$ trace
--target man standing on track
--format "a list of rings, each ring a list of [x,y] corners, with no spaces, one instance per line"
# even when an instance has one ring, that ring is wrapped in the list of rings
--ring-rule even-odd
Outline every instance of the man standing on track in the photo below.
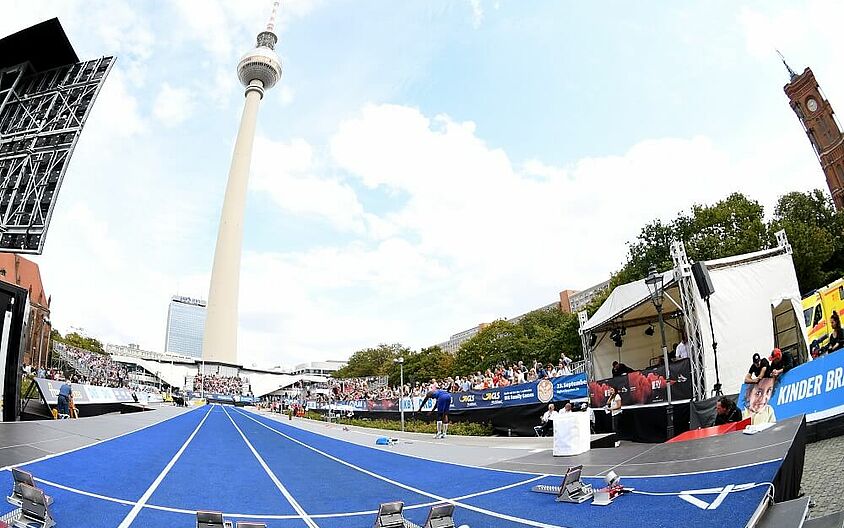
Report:
[[[448,413],[452,399],[451,395],[448,391],[441,389],[436,389],[428,392],[422,401],[420,407],[420,411],[422,410],[429,399],[433,399],[436,403],[435,407],[437,414],[437,433],[434,438],[445,438],[447,434],[448,424]]]

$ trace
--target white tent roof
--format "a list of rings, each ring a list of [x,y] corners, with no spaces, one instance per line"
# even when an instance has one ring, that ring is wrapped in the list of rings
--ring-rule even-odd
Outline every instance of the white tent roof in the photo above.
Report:
[[[656,312],[650,300],[650,294],[644,278],[637,281],[618,286],[611,293],[595,314],[583,325],[583,331],[593,330],[610,321],[616,321],[620,322],[624,319],[638,319],[644,317],[656,317]],[[672,289],[676,284],[673,269],[662,273],[666,293],[679,303],[679,300],[676,295],[672,295]],[[666,297],[664,310],[669,313],[675,311],[676,307]]]
[[[775,344],[771,310],[786,300],[792,305],[798,320],[802,320],[799,289],[791,255],[782,247],[705,262],[715,289],[711,302],[713,326],[718,344],[718,358],[721,382],[726,393],[737,392],[753,352],[768,355]],[[615,359],[631,362],[633,368],[642,368],[649,359],[659,355],[660,344],[658,335],[645,336],[641,331],[631,331],[631,327],[648,325],[656,316],[644,279],[616,287],[598,311],[583,325],[583,331],[606,332],[616,325],[626,325],[628,331],[621,350],[601,338],[592,351],[594,375],[599,379],[610,375],[609,364]],[[707,307],[693,286],[693,296],[700,325],[707,385],[711,387],[715,380],[714,359]],[[666,291],[664,310],[667,315],[678,310],[673,301],[680,302],[678,288],[673,276],[673,269],[663,274]],[[668,328],[666,339],[669,345],[679,340],[679,329]],[[805,329],[801,326],[798,330],[805,342]]]

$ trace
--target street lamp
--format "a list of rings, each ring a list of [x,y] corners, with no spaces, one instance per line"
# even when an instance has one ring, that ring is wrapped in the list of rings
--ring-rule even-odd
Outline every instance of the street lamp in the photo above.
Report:
[[[673,438],[674,432],[671,385],[670,381],[669,362],[667,349],[662,311],[663,298],[664,294],[664,279],[662,274],[657,272],[656,266],[650,266],[648,275],[645,281],[650,294],[651,300],[657,311],[659,327],[660,331],[666,383],[668,404],[666,408],[667,430],[667,435],[668,439]]]
[[[398,358],[394,359],[394,363],[399,364],[400,368],[400,387],[399,402],[401,421],[401,431],[404,432],[405,430],[405,421],[403,401],[403,366],[404,360],[403,356]]]

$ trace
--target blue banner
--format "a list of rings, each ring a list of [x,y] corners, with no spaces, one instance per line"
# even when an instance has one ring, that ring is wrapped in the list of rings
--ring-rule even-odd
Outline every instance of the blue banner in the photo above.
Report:
[[[781,375],[776,381],[772,379],[763,379],[757,384],[744,384],[739,395],[739,408],[743,410],[750,408],[753,413],[768,413],[775,419],[783,419],[805,414],[808,421],[818,420],[844,412],[844,352],[834,352],[798,366]]]
[[[565,376],[505,387],[473,391],[452,393],[451,410],[475,409],[484,409],[579,399],[587,398],[587,377],[585,373]],[[399,402],[395,400],[357,400],[339,402],[335,405],[349,406],[360,411],[400,411]],[[419,397],[410,398],[406,397],[401,399],[401,407],[407,412],[419,411],[423,398]],[[434,402],[430,399],[423,410],[433,410]]]

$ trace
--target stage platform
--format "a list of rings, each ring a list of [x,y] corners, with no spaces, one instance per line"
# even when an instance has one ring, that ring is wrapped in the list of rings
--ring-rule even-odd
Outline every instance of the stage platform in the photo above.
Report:
[[[0,422],[0,467],[5,468],[34,460],[45,456],[77,449],[148,427],[183,413],[188,410],[163,404],[146,406],[152,411],[123,414],[112,414],[74,420],[52,420],[9,422]]]
[[[717,443],[705,439],[662,446],[622,444],[620,448],[595,449],[578,457],[552,457],[550,438],[449,437],[438,441],[427,435],[386,432],[400,439],[394,446],[375,446],[375,438],[385,433],[263,413],[227,406],[213,405],[191,409],[164,406],[150,412],[66,421],[0,424],[0,452],[9,451],[8,459],[21,464],[55,500],[53,509],[60,526],[99,528],[118,526],[193,526],[196,509],[223,510],[228,519],[266,523],[269,527],[370,528],[379,502],[404,500],[406,517],[419,524],[423,521],[431,504],[444,501],[456,504],[455,521],[473,528],[530,526],[544,528],[595,528],[618,525],[633,528],[690,526],[755,527],[760,519],[772,522],[780,509],[784,520],[794,518],[797,507],[776,507],[765,517],[766,498],[785,468],[796,469],[788,457],[796,457],[804,427],[800,420],[787,420],[759,434]],[[607,506],[558,503],[550,496],[529,491],[535,485],[557,485],[569,464],[587,462],[586,481],[597,486],[602,475],[611,468],[622,476],[624,484],[637,489]],[[11,487],[11,475],[0,470],[0,490]],[[71,451],[50,456],[63,444]],[[770,525],[792,527],[784,521]]]

